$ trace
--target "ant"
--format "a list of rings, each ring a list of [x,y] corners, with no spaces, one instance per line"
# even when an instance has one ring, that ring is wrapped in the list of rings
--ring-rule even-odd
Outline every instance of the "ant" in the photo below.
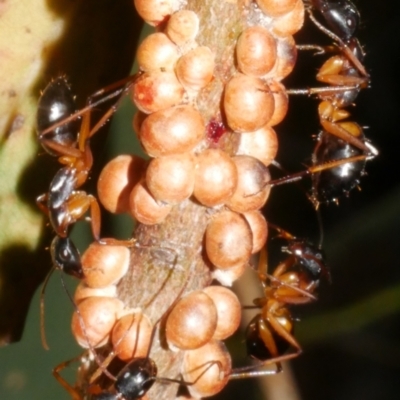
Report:
[[[41,337],[43,347],[48,350],[49,348],[45,335],[44,316],[44,295],[47,284],[54,270],[57,269],[61,272],[80,279],[84,277],[81,260],[80,253],[71,239],[67,237],[63,238],[64,237],[55,236],[50,247],[50,252],[53,266],[47,275],[43,284],[40,297]],[[61,282],[64,289],[68,295],[72,303],[75,304],[67,289],[62,274],[61,276]]]
[[[317,138],[317,142],[312,155],[312,166],[305,171],[290,175],[270,182],[273,186],[298,180],[307,175],[312,174],[312,188],[310,198],[316,208],[319,204],[337,200],[343,194],[347,195],[353,188],[358,186],[361,178],[365,173],[365,162],[378,156],[378,150],[366,139],[362,127],[355,122],[346,120],[351,114],[343,108],[351,106],[361,90],[369,85],[369,77],[362,64],[364,53],[358,41],[354,36],[359,23],[359,12],[351,1],[347,0],[334,1],[330,0],[310,0],[309,15],[314,24],[337,43],[340,53],[328,59],[320,69],[317,75],[317,80],[330,85],[326,87],[287,90],[287,94],[317,95],[321,102],[318,108],[319,119],[322,129]],[[311,9],[317,10],[324,18],[331,31],[316,20]],[[305,49],[317,49],[321,52],[325,52],[325,48],[311,45],[298,46]]]
[[[38,197],[37,202],[40,209],[49,216],[50,222],[57,236],[65,238],[68,234],[68,227],[82,217],[90,207],[92,231],[96,240],[100,240],[100,208],[94,196],[78,190],[86,181],[94,160],[89,145],[89,139],[98,129],[98,125],[90,131],[90,112],[84,115],[80,128],[76,120],[68,122],[49,131],[52,134],[43,134],[50,124],[62,120],[69,116],[76,106],[67,79],[63,76],[50,82],[44,91],[39,101],[37,117],[38,138],[45,151],[54,156],[59,157],[58,161],[65,166],[57,172],[50,184],[49,192]]]
[[[268,185],[272,187],[295,182],[302,180],[306,176],[311,175],[312,181],[311,190],[307,196],[317,211],[321,204],[333,202],[338,203],[338,198],[344,195],[348,196],[349,192],[360,183],[359,179],[365,174],[365,166],[367,161],[375,157],[375,155],[366,154],[355,148],[343,140],[334,138],[327,131],[321,131],[318,137],[312,158],[312,165],[307,167],[305,170],[290,174],[267,182],[264,187]],[[372,150],[376,149],[366,141],[366,146],[370,146]],[[278,162],[274,162],[274,165],[282,169]]]
[[[360,75],[368,80],[369,76],[362,63],[363,53],[362,49],[358,41],[355,37],[355,33],[359,25],[360,17],[359,11],[353,3],[349,0],[309,0],[309,6],[307,10],[310,18],[316,27],[333,40],[337,45],[341,51],[353,64],[358,71]],[[317,10],[322,16],[330,29],[327,28],[316,19],[313,13],[313,9]],[[317,49],[321,52],[321,47],[315,46],[305,46],[306,49]],[[322,48],[322,52],[326,51]]]
[[[301,239],[294,236],[273,224],[268,225],[278,232],[278,237],[287,240],[287,246],[282,248],[283,252],[289,253],[289,257],[279,263],[271,275],[265,272],[265,267],[268,263],[265,249],[261,253],[257,271],[259,279],[263,287],[264,297],[254,299],[255,307],[261,308],[261,312],[254,317],[249,324],[246,331],[246,347],[249,356],[261,362],[259,365],[239,368],[231,379],[235,379],[274,374],[281,372],[282,368],[281,362],[298,356],[302,351],[301,347],[293,335],[294,320],[288,306],[298,304],[304,304],[316,300],[314,294],[323,276],[330,281],[330,273],[325,261],[325,257],[321,249],[305,239]],[[276,364],[276,370],[258,370],[263,367],[272,363]],[[289,347],[293,347],[296,352],[285,355]],[[244,308],[253,308],[253,306]]]
[[[149,355],[151,348],[150,344],[146,357],[140,357],[134,358],[123,367],[116,376],[112,376],[109,372],[107,375],[113,382],[113,392],[106,390],[97,391],[98,387],[93,387],[97,392],[90,397],[94,400],[134,400],[139,399],[145,395],[155,382],[174,383],[186,386],[192,386],[211,367],[215,364],[219,364],[218,360],[211,363],[194,382],[187,382],[177,379],[157,377],[157,367],[154,361]],[[154,341],[157,326],[161,324],[183,294],[192,275],[192,271],[189,271],[185,284],[183,285],[175,299],[162,316],[157,320],[152,329],[150,343]],[[61,377],[59,373],[70,362],[68,361],[59,365],[53,370],[53,374],[63,387],[70,393],[74,400],[82,400],[83,397],[78,393],[77,389],[73,388]],[[106,366],[103,363],[99,365],[99,369],[95,372],[90,380],[90,385],[98,378],[101,373],[107,372]],[[110,358],[115,356],[112,352],[104,361],[110,363]]]
[[[100,239],[100,208],[95,197],[79,189],[87,180],[93,161],[92,153],[89,144],[89,140],[107,120],[113,111],[112,107],[91,129],[90,124],[90,113],[92,108],[121,94],[125,88],[117,90],[93,103],[94,98],[108,91],[108,87],[89,97],[87,107],[75,113],[75,100],[68,82],[65,76],[59,76],[48,84],[40,97],[37,114],[37,130],[38,138],[44,150],[53,157],[58,157],[58,161],[65,166],[56,173],[50,184],[49,192],[38,197],[37,204],[42,211],[49,216],[50,222],[56,234],[52,242],[50,249],[53,267],[45,279],[41,294],[41,332],[43,346],[48,349],[44,331],[44,294],[47,283],[53,271],[57,269],[79,279],[83,279],[83,274],[79,251],[68,236],[70,226],[78,220],[90,209],[92,230],[94,238],[102,244],[113,244],[132,245],[132,241],[120,241],[112,239]],[[82,123],[77,119],[83,114]],[[64,290],[66,284],[61,277]],[[123,81],[117,82],[121,86]]]
[[[90,138],[101,128],[115,111],[120,102],[121,98],[105,113],[95,125],[91,128],[90,119],[92,109],[96,106],[127,91],[138,76],[134,75],[100,90],[89,97],[85,108],[74,113],[75,101],[65,76],[59,77],[48,84],[39,101],[37,116],[37,122],[38,138],[45,151],[54,156],[58,157],[58,161],[64,166],[56,174],[50,184],[49,191],[37,198],[37,204],[42,211],[49,216],[50,222],[58,237],[67,237],[70,225],[81,219],[90,208],[92,233],[95,239],[104,244],[113,244],[118,242],[111,239],[100,240],[100,207],[95,197],[78,189],[86,182],[93,163],[93,158],[89,143]],[[123,87],[93,103],[93,99],[119,86]],[[77,118],[83,115],[81,125],[77,124]],[[128,246],[131,242],[125,242]]]

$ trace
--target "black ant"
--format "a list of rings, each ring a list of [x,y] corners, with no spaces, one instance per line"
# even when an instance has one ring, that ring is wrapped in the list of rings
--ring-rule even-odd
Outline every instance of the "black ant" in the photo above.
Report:
[[[320,203],[335,201],[343,194],[347,195],[353,188],[358,186],[361,178],[365,173],[365,162],[378,155],[378,150],[366,139],[362,127],[355,122],[346,120],[351,114],[343,108],[352,105],[360,90],[368,86],[369,82],[369,77],[362,64],[364,54],[360,45],[354,36],[359,23],[359,12],[350,0],[310,0],[309,14],[315,25],[335,41],[341,53],[328,59],[320,69],[317,75],[317,80],[332,86],[307,89],[298,89],[288,90],[287,94],[296,94],[317,95],[322,101],[319,105],[318,110],[319,118],[322,129],[319,134],[312,158],[312,166],[305,171],[290,175],[270,182],[273,186],[298,180],[307,174],[312,174],[312,187],[310,199],[317,208]],[[320,12],[332,32],[317,21],[312,12],[312,8]],[[326,52],[322,46],[298,46],[307,49],[317,49]]]
[[[89,97],[85,108],[74,113],[75,103],[69,85],[64,76],[57,78],[48,84],[39,101],[37,120],[38,138],[43,148],[50,154],[58,157],[58,161],[65,166],[57,172],[50,185],[48,193],[42,195],[37,198],[37,203],[40,209],[48,215],[52,226],[58,236],[67,238],[69,226],[79,220],[90,208],[92,233],[95,239],[103,243],[113,244],[117,242],[109,239],[100,241],[100,207],[95,197],[78,189],[86,182],[93,163],[93,158],[89,143],[90,139],[110,117],[115,111],[121,99],[108,110],[92,128],[90,118],[92,109],[96,106],[127,91],[135,80],[137,74],[100,90]],[[94,98],[104,94],[110,90],[114,90],[111,94],[103,97],[96,102],[92,102]],[[83,116],[80,126],[76,122],[81,115]],[[115,90],[118,86],[123,88]]]
[[[167,378],[157,377],[157,367],[155,363],[149,356],[151,344],[146,357],[138,357],[133,359],[125,365],[115,377],[108,373],[107,376],[114,382],[113,386],[114,388],[113,393],[107,390],[103,390],[92,395],[92,400],[135,400],[143,397],[155,382],[174,383],[186,386],[193,385],[212,365],[220,363],[217,361],[211,363],[194,382],[186,382],[182,380]],[[82,396],[61,377],[58,373],[70,362],[64,362],[58,366],[53,370],[53,374],[65,389],[70,393],[74,400],[82,400]],[[156,332],[156,328],[169,313],[183,294],[192,275],[192,271],[189,271],[186,281],[175,300],[168,308],[164,314],[155,323],[152,331],[150,343],[153,342]],[[90,381],[91,385],[101,374],[107,371],[103,363],[93,375]],[[112,352],[109,357],[106,358],[105,362],[110,362],[110,357],[114,357]]]
[[[368,80],[369,76],[362,63],[363,53],[362,49],[358,41],[355,37],[355,33],[359,25],[360,15],[358,10],[354,4],[349,0],[340,0],[336,1],[330,0],[309,0],[311,7],[307,8],[310,18],[317,28],[319,29],[334,41],[345,56],[353,63],[354,67],[358,70],[359,74]],[[318,21],[313,14],[312,9],[317,10],[322,16],[330,29],[327,28]],[[321,50],[319,46],[314,46],[315,49]],[[313,45],[307,48],[312,49]]]
[[[133,241],[119,241],[112,239],[104,239],[100,241],[100,209],[96,198],[83,191],[78,190],[86,181],[93,163],[93,159],[89,144],[89,140],[109,118],[111,111],[107,112],[96,124],[92,129],[90,125],[90,113],[92,108],[122,93],[123,89],[118,90],[94,103],[93,99],[104,92],[100,91],[89,97],[88,106],[74,114],[75,108],[75,100],[65,76],[60,76],[49,83],[40,97],[37,114],[37,126],[38,138],[44,150],[51,155],[58,158],[59,163],[66,165],[57,172],[50,184],[49,192],[38,197],[37,202],[39,208],[49,216],[50,222],[56,234],[50,248],[51,256],[54,268],[73,276],[82,279],[83,275],[79,252],[72,240],[68,238],[70,226],[82,217],[90,207],[92,231],[94,238],[104,244],[114,244],[131,245]],[[41,297],[41,321],[42,342],[44,347],[48,348],[44,332],[44,292],[48,281],[54,269],[52,269],[47,276],[43,285]],[[82,124],[77,118],[83,115]],[[62,283],[65,289],[63,278]]]
[[[49,272],[46,277],[42,287],[40,299],[41,323],[41,334],[42,344],[45,349],[49,349],[45,335],[44,318],[44,295],[47,284],[54,270],[57,269],[61,272],[80,279],[84,277],[81,260],[80,253],[71,239],[67,237],[65,238],[57,236],[53,240],[50,247],[50,253],[53,267]],[[64,289],[67,293],[72,303],[75,304],[66,287],[62,275],[61,276],[61,282]]]
[[[96,240],[100,240],[100,209],[96,199],[92,196],[82,191],[77,191],[86,181],[93,162],[92,154],[90,149],[88,140],[97,130],[90,130],[90,113],[88,112],[84,115],[80,129],[76,121],[70,121],[51,130],[49,134],[44,134],[43,131],[48,128],[48,124],[56,122],[60,119],[65,120],[75,108],[73,97],[65,77],[59,77],[48,84],[40,99],[37,116],[38,138],[44,149],[53,156],[57,156],[60,163],[66,165],[57,172],[50,185],[49,192],[38,197],[37,204],[49,217],[51,225],[59,237],[67,237],[69,226],[82,217],[90,207],[91,215],[92,231]]]

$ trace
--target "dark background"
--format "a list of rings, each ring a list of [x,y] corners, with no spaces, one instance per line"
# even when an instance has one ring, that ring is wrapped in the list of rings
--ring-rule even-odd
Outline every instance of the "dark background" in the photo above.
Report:
[[[297,323],[295,335],[303,346],[304,354],[292,362],[299,399],[350,400],[397,399],[399,390],[400,328],[400,273],[399,262],[400,218],[399,156],[400,142],[398,125],[400,103],[399,98],[398,67],[400,63],[400,4],[390,1],[360,1],[356,2],[362,17],[362,23],[358,36],[367,53],[365,64],[371,75],[371,88],[362,92],[357,99],[357,106],[350,112],[359,125],[370,127],[365,134],[380,151],[379,157],[369,162],[367,168],[368,175],[362,180],[361,191],[353,191],[350,197],[342,199],[339,205],[323,206],[324,246],[332,273],[332,285],[321,285],[318,303],[296,308],[293,312],[301,321]],[[51,376],[51,367],[80,353],[70,334],[69,317],[72,308],[61,289],[57,275],[49,286],[46,296],[47,333],[51,352],[42,350],[39,336],[38,295],[33,300],[25,331],[21,342],[0,350],[0,397],[10,400],[68,399],[68,395]],[[308,161],[314,145],[311,135],[318,133],[317,100],[309,98],[291,98],[288,120],[277,127],[280,140],[278,159],[288,170],[302,170],[302,163]],[[268,219],[298,236],[306,236],[318,241],[319,236],[316,215],[300,189],[295,184],[274,189],[265,211]],[[287,87],[302,87],[313,86],[315,73],[324,58],[300,54],[297,72],[285,82]],[[266,398],[254,380],[231,382],[219,398]],[[323,43],[327,40],[307,20],[306,27],[296,38],[298,43]],[[121,125],[128,132],[126,118],[131,118],[131,111],[124,108],[114,125],[120,136]],[[73,381],[74,369],[66,369],[66,377]],[[272,400],[289,400],[289,397],[268,397]],[[275,380],[267,377],[263,381]]]

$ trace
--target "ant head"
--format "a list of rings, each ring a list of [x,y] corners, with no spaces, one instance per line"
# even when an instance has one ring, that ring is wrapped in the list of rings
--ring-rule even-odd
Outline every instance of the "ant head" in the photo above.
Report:
[[[83,273],[80,254],[78,250],[72,240],[67,237],[65,238],[57,236],[53,240],[51,246],[50,251],[53,263],[54,266],[67,274],[75,277],[79,279],[83,279]]]
[[[312,0],[313,6],[321,13],[330,29],[342,40],[346,42],[353,37],[359,25],[360,15],[355,5],[349,0],[341,0],[337,1],[327,0]]]
[[[330,273],[328,268],[325,262],[325,256],[324,252],[320,248],[309,242],[303,239],[296,239],[289,242],[286,248],[287,252],[295,257],[297,262],[302,268],[310,277],[314,282],[318,282],[321,278],[322,274],[330,281]]]

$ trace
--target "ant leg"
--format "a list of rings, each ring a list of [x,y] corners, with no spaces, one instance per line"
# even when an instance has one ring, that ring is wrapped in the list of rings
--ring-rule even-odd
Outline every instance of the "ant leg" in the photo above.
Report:
[[[329,121],[321,117],[320,122],[326,132],[335,136],[344,141],[365,152],[371,155],[376,156],[378,153],[374,154],[372,148],[363,142],[351,133],[350,134],[350,130],[357,130],[361,133],[361,128],[357,124],[353,123],[346,123],[346,125],[341,124]],[[343,127],[346,126],[347,130]]]
[[[94,196],[90,195],[86,196],[90,202],[91,227],[93,235],[96,241],[100,242],[101,220],[101,214],[99,205],[97,200]]]
[[[235,368],[229,377],[230,380],[239,379],[255,378],[260,377],[266,376],[275,375],[282,372],[283,370],[281,363],[298,357],[301,353],[301,351],[293,353],[281,356],[278,356],[257,364],[245,367]],[[262,369],[273,364],[277,365],[275,370],[268,370]]]
[[[299,355],[302,351],[300,344],[297,341],[279,322],[277,318],[273,315],[274,310],[280,306],[278,301],[277,303],[276,301],[276,305],[272,307],[271,308],[267,313],[267,319],[277,334],[280,336],[296,349],[299,353]]]
[[[40,137],[40,140],[44,145],[48,147],[52,150],[62,155],[60,159],[60,163],[64,164],[68,164],[70,163],[69,158],[79,158],[82,156],[82,152],[78,149],[68,146],[66,146],[48,139],[41,139]],[[64,162],[62,156],[66,156],[66,158]]]
[[[340,86],[351,85],[358,86],[359,89],[364,88],[368,86],[369,80],[367,77],[350,74],[349,73],[348,61],[342,56],[333,56],[326,61],[322,66],[315,77],[318,81],[332,85],[336,85]]]
[[[319,29],[329,37],[337,43],[340,48],[357,69],[363,76],[368,78],[369,76],[365,68],[357,57],[353,54],[351,50],[339,37],[329,30],[322,25],[314,16],[311,10],[307,9],[310,18],[317,28]]]
[[[84,114],[79,132],[78,139],[78,148],[81,152],[83,155],[86,151],[90,151],[89,147],[86,145],[88,138],[89,140],[91,115],[92,109],[89,110],[89,111]]]
[[[266,283],[268,267],[268,259],[267,251],[265,247],[264,246],[260,252],[257,270],[258,276],[261,283],[264,289],[266,288]]]
[[[66,215],[68,216],[68,220],[64,222],[65,226],[69,225],[82,218],[82,217],[90,208],[90,220],[92,233],[95,240],[101,244],[133,246],[134,242],[132,240],[126,241],[114,239],[100,239],[101,225],[101,216],[100,207],[96,198],[82,191],[76,191],[71,197],[68,202]]]
[[[301,89],[287,89],[286,92],[289,95],[305,95],[309,96],[318,95],[323,95],[327,96],[331,94],[340,93],[351,90],[360,90],[360,84],[358,81],[353,84],[351,84],[340,86],[340,83],[334,82],[339,86],[332,86],[311,88]],[[327,83],[329,82],[324,82]]]
[[[49,348],[46,337],[45,328],[45,311],[44,296],[46,287],[51,276],[54,271],[54,267],[53,266],[47,275],[43,284],[42,287],[40,295],[40,328],[42,345],[45,350],[49,350]]]
[[[309,302],[311,300],[317,300],[317,298],[308,291],[295,286],[289,282],[281,281],[280,276],[296,263],[296,258],[293,256],[288,257],[277,266],[272,275],[263,272],[263,266],[267,264],[266,260],[264,260],[266,252],[264,248],[260,254],[260,259],[258,267],[258,275],[264,290],[267,289],[267,279],[281,286],[275,293],[275,298],[294,304],[301,304],[305,302]],[[286,238],[294,238],[291,234],[282,230],[287,236]]]
[[[58,122],[47,128],[43,131],[41,135],[42,137],[48,134],[56,129],[61,126],[67,123],[75,120],[100,105],[118,96],[122,93],[128,89],[125,88],[121,88],[97,101],[89,104],[83,108],[72,114],[68,117]],[[90,97],[96,97],[107,91],[100,90]],[[120,81],[116,83],[122,84]]]
[[[102,373],[107,370],[107,368],[111,362],[116,356],[116,354],[112,351],[103,361],[98,367],[91,377],[90,376],[89,384],[91,385],[100,377]],[[109,377],[114,381],[116,380],[115,377],[107,375]],[[123,340],[123,338],[120,339]]]
[[[297,50],[304,51],[315,51],[314,55],[321,55],[326,53],[329,46],[323,46],[311,44],[299,44],[301,45],[296,45]]]
[[[36,201],[37,205],[42,212],[46,215],[50,214],[49,213],[49,210],[47,206],[48,196],[48,192],[37,197]]]
[[[166,383],[168,382],[173,383],[177,383],[184,386],[192,386],[196,384],[202,377],[204,375],[215,365],[218,367],[220,373],[221,378],[221,379],[225,378],[221,374],[223,374],[223,367],[220,361],[216,360],[212,361],[210,361],[202,365],[198,365],[194,370],[188,372],[192,373],[196,371],[201,369],[207,365],[207,367],[203,370],[201,372],[196,378],[194,381],[190,381],[190,382],[178,379],[158,377],[154,379],[158,382],[162,382]]]
[[[60,375],[60,371],[61,371],[68,366],[72,362],[80,360],[81,356],[79,356],[70,360],[62,362],[62,363],[58,365],[53,369],[52,373],[55,378],[71,396],[73,400],[83,400],[83,398],[81,394],[74,388]]]
[[[118,88],[121,88],[119,92],[127,92],[130,88],[133,83],[142,75],[142,72],[139,72],[126,78],[124,78],[105,87],[100,89],[88,97],[88,104],[92,104],[93,99],[106,93]],[[117,96],[119,94],[115,95],[113,94],[116,92],[112,92],[112,97],[108,97],[107,100]],[[97,102],[96,105],[98,104]]]
[[[280,276],[285,272],[286,272],[288,268],[289,268],[295,264],[296,259],[294,256],[290,256],[290,257],[283,261],[277,266],[272,275],[267,275],[270,277],[272,276],[274,279],[279,280],[279,276]]]
[[[83,130],[84,134],[79,135],[79,147],[82,148],[84,147],[86,141],[94,135],[108,120],[117,110],[124,97],[125,94],[127,94],[133,84],[141,74],[140,72],[129,77],[109,85],[101,89],[89,96],[87,102],[89,107],[92,103],[93,99],[117,88],[123,86],[121,89],[117,90],[107,97],[107,100],[117,96],[121,95],[118,100],[114,103],[100,119],[95,125],[94,127],[90,129],[90,124],[87,124]],[[88,115],[87,119],[91,118]]]
[[[278,237],[288,240],[293,240],[297,238],[291,234],[287,231],[276,225],[269,222],[268,221],[268,226],[278,232]]]
[[[367,160],[369,156],[365,155],[356,156],[350,157],[343,159],[330,161],[326,163],[309,167],[304,171],[297,172],[284,177],[269,181],[266,185],[276,186],[289,183],[295,182],[301,180],[305,176],[309,175],[334,168],[349,163],[353,163],[361,161]]]
[[[278,286],[274,292],[274,298],[281,302],[291,304],[302,304],[307,303],[311,301],[316,301],[317,299],[311,292],[317,285],[309,285],[306,290],[294,285],[289,282],[285,282],[278,278],[272,275],[267,275],[271,282],[275,282]]]

